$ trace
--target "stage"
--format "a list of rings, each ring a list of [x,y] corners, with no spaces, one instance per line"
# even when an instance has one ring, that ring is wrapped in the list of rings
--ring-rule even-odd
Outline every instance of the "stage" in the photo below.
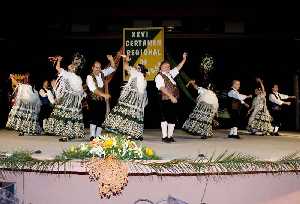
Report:
[[[299,175],[288,172],[275,173],[271,171],[265,172],[242,172],[232,175],[228,172],[219,173],[212,176],[213,171],[195,175],[191,174],[163,174],[159,176],[140,168],[138,173],[128,162],[129,172],[128,183],[121,195],[107,199],[101,199],[97,194],[97,182],[90,182],[90,178],[85,168],[79,160],[73,160],[65,169],[47,171],[39,173],[25,169],[17,173],[3,170],[5,181],[14,185],[15,192],[20,201],[24,203],[58,204],[69,203],[99,203],[108,204],[123,203],[129,204],[150,202],[136,202],[140,200],[147,199],[154,202],[164,200],[171,196],[191,204],[196,203],[267,204],[280,204],[284,203],[295,204],[299,203],[300,192]],[[189,135],[180,130],[176,130],[176,143],[166,144],[161,142],[159,130],[146,130],[143,143],[153,148],[163,160],[183,158],[196,158],[200,154],[210,155],[214,153],[218,154],[225,151],[246,153],[254,155],[264,160],[275,160],[284,155],[300,150],[300,134],[296,132],[282,132],[282,136],[278,137],[266,136],[256,136],[248,135],[246,131],[242,131],[241,140],[227,139],[227,130],[217,130],[214,137],[206,140],[202,140],[194,136]],[[0,132],[0,150],[11,152],[15,150],[41,150],[43,153],[32,155],[43,159],[52,158],[59,154],[70,145],[76,145],[88,141],[80,140],[62,143],[58,141],[58,137],[50,136],[18,136],[17,132],[3,129]],[[49,193],[55,195],[48,197]]]
[[[259,159],[270,160],[275,160],[282,156],[293,152],[300,151],[300,132],[281,132],[282,136],[277,137],[273,136],[256,136],[250,135],[245,131],[241,131],[241,139],[239,140],[227,138],[227,130],[217,130],[215,136],[206,140],[202,140],[196,136],[192,136],[180,130],[175,130],[175,135],[176,143],[168,144],[161,142],[160,134],[160,130],[145,130],[143,143],[152,148],[163,160],[183,158],[188,158],[192,159],[197,158],[199,154],[203,154],[209,156],[214,153],[218,154],[227,150],[230,152],[234,152],[245,153],[257,156]],[[41,154],[34,156],[41,158],[52,158],[59,154],[70,145],[78,145],[83,142],[87,142],[89,139],[81,140],[77,140],[70,142],[58,142],[58,137],[52,136],[18,136],[18,133],[10,130],[2,129],[0,132],[0,150],[3,152],[12,152],[16,150],[42,150]]]

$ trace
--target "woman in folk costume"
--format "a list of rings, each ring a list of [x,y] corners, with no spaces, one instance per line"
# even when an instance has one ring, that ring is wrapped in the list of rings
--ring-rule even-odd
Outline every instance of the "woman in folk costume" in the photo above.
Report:
[[[105,114],[106,106],[105,101],[109,99],[110,95],[109,94],[105,94],[104,89],[104,78],[112,74],[116,70],[116,66],[113,58],[111,55],[107,55],[107,59],[111,62],[109,67],[102,70],[101,69],[101,64],[99,61],[95,61],[92,67],[92,73],[87,76],[86,83],[89,90],[89,95],[88,100],[90,116],[90,139],[91,141],[97,136],[101,135],[101,130],[102,132],[101,125],[105,118]]]
[[[166,143],[175,142],[173,135],[175,127],[176,119],[177,102],[179,98],[179,90],[176,83],[174,79],[179,73],[179,72],[185,63],[187,58],[187,53],[183,53],[182,60],[175,68],[171,69],[169,61],[163,61],[160,66],[160,71],[155,78],[156,87],[160,91],[161,99],[160,97],[161,119],[162,142]]]
[[[218,111],[219,104],[218,103],[218,99],[216,95],[212,90],[211,84],[209,83],[204,84],[204,87],[200,87],[195,84],[195,81],[191,81],[187,84],[189,85],[191,84],[198,92],[199,96],[197,98],[197,102],[196,106],[191,114],[190,114],[188,119],[184,123],[182,128],[188,132],[194,135],[201,136],[201,139],[207,139],[207,138],[212,136],[213,134],[212,128],[213,126],[213,120],[216,115]]]
[[[273,128],[271,124],[272,118],[268,110],[266,100],[266,94],[264,86],[262,80],[259,78],[257,78],[257,81],[260,85],[260,87],[255,89],[255,92],[256,96],[253,100],[252,106],[248,113],[249,113],[253,112],[249,118],[248,126],[248,130],[254,135],[257,131],[262,132],[263,135],[272,132]]]
[[[59,74],[56,84],[56,88],[55,92],[56,96],[56,103],[54,107],[53,111],[48,119],[45,123],[44,128],[45,132],[54,135],[61,136],[60,141],[67,141],[76,137],[84,137],[84,126],[83,121],[82,106],[81,102],[84,96],[81,77],[76,74],[78,67],[78,60],[76,56],[73,60],[73,63],[68,66],[68,71],[64,70],[61,66],[62,56],[57,56],[56,69]]]
[[[121,92],[120,97],[117,104],[108,115],[102,125],[103,128],[109,131],[115,132],[117,133],[136,140],[143,140],[144,122],[144,109],[148,102],[146,89],[147,83],[145,77],[148,70],[142,64],[138,64],[135,68],[128,65],[129,60],[129,56],[123,56],[124,58],[123,68],[129,75],[129,79],[127,83],[123,88]]]
[[[6,126],[8,128],[18,131],[20,136],[24,136],[24,133],[29,134],[38,134],[41,132],[41,128],[39,124],[38,117],[40,110],[41,104],[38,92],[36,91],[30,83],[29,77],[29,73],[25,74],[24,83],[19,83],[12,74],[10,78],[14,86],[16,86],[15,92],[16,92],[15,102],[9,114],[8,120]]]

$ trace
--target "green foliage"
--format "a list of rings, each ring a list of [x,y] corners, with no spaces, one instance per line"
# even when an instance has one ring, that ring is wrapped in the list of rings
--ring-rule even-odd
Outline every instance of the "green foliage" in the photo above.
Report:
[[[285,156],[280,159],[276,161],[268,161],[260,160],[254,156],[238,153],[229,153],[226,151],[218,155],[213,154],[210,158],[194,160],[182,159],[177,159],[165,162],[152,162],[148,163],[140,162],[136,162],[135,165],[141,165],[147,167],[156,172],[159,173],[167,172],[172,173],[214,173],[218,174],[223,173],[235,173],[248,172],[265,171],[278,172],[289,171],[296,172],[300,170],[300,156],[296,153]]]
[[[84,160],[92,157],[92,154],[87,150],[81,150],[79,146],[71,146],[71,147],[63,151],[61,155],[56,156],[56,159],[65,159],[72,160],[77,159]]]
[[[57,158],[50,160],[42,160],[36,159],[32,157],[30,152],[26,151],[17,151],[9,155],[4,155],[2,154],[0,158],[0,168],[5,169],[17,171],[20,170],[33,170],[38,172],[43,171],[53,171],[55,168],[55,171],[65,169],[65,164],[69,161],[71,160],[62,158]]]
[[[191,174],[211,173],[220,174],[224,173],[228,174],[232,173],[255,172],[299,172],[300,168],[300,157],[298,152],[286,155],[275,161],[268,161],[260,160],[255,156],[238,153],[230,153],[226,151],[217,155],[213,154],[210,158],[201,158],[196,160],[182,159],[176,159],[168,161],[142,161],[145,160],[157,160],[160,158],[152,152],[149,156],[150,148],[144,146],[140,148],[143,153],[143,157],[135,157],[129,153],[124,155],[120,155],[115,147],[107,150],[107,155],[115,155],[117,159],[130,161],[134,168],[138,169],[140,171],[145,171],[145,166],[149,171],[149,169],[158,173],[182,173],[186,174],[193,173]],[[54,159],[50,160],[40,160],[32,157],[30,152],[24,151],[17,151],[10,155],[4,154],[0,154],[0,169],[17,171],[22,170],[31,170],[39,172],[44,171],[49,172],[54,171],[61,171],[63,166],[64,170],[66,163],[74,159],[86,160],[92,156],[88,151],[80,151],[80,147],[73,147],[78,150],[70,148]],[[121,138],[116,142],[122,142]]]

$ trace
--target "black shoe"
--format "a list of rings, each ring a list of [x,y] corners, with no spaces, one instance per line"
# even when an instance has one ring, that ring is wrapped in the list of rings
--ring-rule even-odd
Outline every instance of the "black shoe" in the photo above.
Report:
[[[63,138],[59,138],[59,142],[67,142],[68,140],[68,138],[66,137],[61,137]]]
[[[234,135],[228,135],[228,138],[234,138]]]
[[[24,132],[19,132],[19,136],[24,136]]]
[[[166,137],[167,138],[162,138],[162,142],[166,143],[170,143],[169,139]]]
[[[203,136],[199,139],[207,139],[207,136]]]
[[[95,138],[96,137],[92,136],[89,138],[89,141],[93,141]]]
[[[272,136],[279,136],[281,135],[277,132],[272,134],[274,135]]]
[[[171,142],[176,142],[174,138],[172,137],[167,139]]]

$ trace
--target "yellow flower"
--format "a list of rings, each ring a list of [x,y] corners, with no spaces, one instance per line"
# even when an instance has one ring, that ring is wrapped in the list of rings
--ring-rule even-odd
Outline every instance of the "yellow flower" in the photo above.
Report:
[[[106,149],[111,148],[113,145],[114,141],[111,139],[109,139],[103,142],[103,148]]]
[[[148,146],[145,150],[146,155],[149,156],[153,156],[154,154],[153,150],[150,148]]]
[[[76,146],[72,145],[71,147],[70,145],[69,151],[71,152],[75,152],[76,150]]]

